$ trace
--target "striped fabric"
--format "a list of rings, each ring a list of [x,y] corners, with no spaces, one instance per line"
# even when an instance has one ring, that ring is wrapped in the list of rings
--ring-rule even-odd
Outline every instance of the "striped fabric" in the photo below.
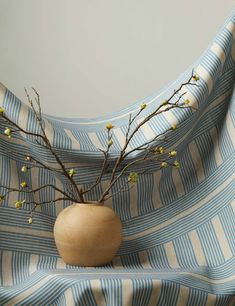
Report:
[[[102,163],[102,155],[98,148],[104,147],[106,142],[105,126],[109,121],[114,124],[114,142],[111,157],[114,161],[124,139],[129,114],[138,111],[141,102],[148,105],[143,116],[154,109],[189,77],[193,67],[199,76],[200,87],[188,87],[187,97],[198,110],[186,109],[177,109],[153,119],[138,132],[138,136],[133,139],[128,149],[133,148],[169,128],[173,124],[177,124],[178,128],[169,132],[165,148],[177,150],[181,169],[170,168],[160,169],[158,165],[148,162],[141,166],[136,166],[136,170],[147,170],[140,178],[134,189],[115,196],[106,203],[120,215],[123,225],[123,242],[113,262],[103,267],[93,268],[84,268],[66,265],[58,255],[53,238],[53,225],[57,214],[70,203],[63,203],[43,205],[36,210],[33,225],[28,224],[27,207],[21,210],[14,209],[14,201],[19,198],[17,194],[10,194],[0,206],[0,305],[80,305],[84,306],[97,305],[170,306],[199,305],[235,305],[235,159],[235,39],[235,11],[228,19],[205,53],[174,82],[163,90],[117,113],[92,119],[66,119],[44,115],[46,130],[53,144],[66,166],[79,169],[75,179],[79,185],[88,187],[97,175]],[[15,151],[34,154],[52,166],[55,162],[45,149],[21,133],[15,138],[8,139],[0,133],[0,184],[18,187],[20,181],[27,180],[34,188],[50,182],[63,188],[63,181],[46,170],[32,168],[30,175],[18,171],[23,166],[23,159]],[[24,128],[36,131],[38,127],[29,108],[1,84],[0,91],[0,105],[4,107],[8,116],[20,123]],[[54,190],[49,189],[34,196],[38,202],[54,199],[57,195]],[[90,200],[95,199],[106,186],[108,177],[106,175],[100,184],[90,195]],[[142,154],[138,152],[129,158],[137,158]],[[5,127],[4,122],[0,121],[1,132]],[[116,192],[120,182],[111,192]]]

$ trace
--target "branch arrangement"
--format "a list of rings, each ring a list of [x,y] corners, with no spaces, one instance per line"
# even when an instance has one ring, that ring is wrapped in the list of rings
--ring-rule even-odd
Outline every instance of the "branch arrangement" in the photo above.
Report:
[[[60,193],[61,196],[51,201],[44,201],[40,202],[21,200],[15,201],[15,207],[18,209],[25,205],[31,204],[29,223],[33,223],[33,211],[40,205],[62,201],[66,201],[84,203],[88,203],[87,199],[87,195],[101,183],[102,179],[107,173],[111,158],[110,150],[114,143],[112,131],[114,127],[112,123],[106,124],[107,138],[106,149],[99,149],[103,154],[104,157],[100,172],[93,183],[89,188],[79,188],[75,180],[76,169],[66,168],[49,139],[46,132],[45,123],[42,117],[40,97],[36,90],[32,88],[36,99],[32,100],[26,89],[25,90],[28,102],[32,110],[33,115],[39,127],[39,132],[29,131],[23,128],[17,123],[10,119],[5,112],[4,108],[0,107],[0,119],[4,121],[7,125],[4,131],[5,136],[9,138],[20,132],[27,136],[31,141],[36,143],[46,149],[58,167],[52,167],[31,154],[24,155],[20,152],[13,152],[24,158],[25,163],[20,170],[25,173],[29,171],[33,168],[41,168],[57,174],[63,177],[65,181],[69,186],[69,191],[59,188],[52,184],[47,184],[31,190],[26,181],[22,181],[17,189],[6,186],[0,185],[0,189],[4,190],[4,194],[0,194],[0,203],[5,200],[6,196],[10,193],[14,192],[25,195],[29,194],[33,195],[44,189],[50,188]],[[94,199],[98,203],[102,203],[119,193],[129,190],[138,180],[140,173],[129,171],[133,166],[147,160],[159,162],[161,168],[165,168],[169,166],[179,168],[180,164],[175,158],[178,152],[174,150],[167,152],[163,146],[156,146],[156,141],[164,138],[165,134],[170,130],[174,130],[178,127],[174,125],[169,129],[161,134],[156,135],[153,139],[131,149],[128,149],[130,142],[143,126],[153,118],[161,114],[176,108],[191,108],[189,99],[184,99],[184,96],[187,92],[180,93],[183,87],[188,85],[193,86],[199,86],[197,82],[199,78],[193,71],[188,80],[184,83],[176,90],[172,94],[168,99],[163,101],[156,109],[146,116],[137,124],[135,124],[137,120],[147,107],[145,103],[141,104],[136,114],[130,113],[123,147],[121,149],[119,155],[114,162],[106,189],[104,190],[99,199]],[[117,192],[111,194],[111,189],[121,177],[126,177],[125,183],[121,186]],[[127,157],[133,153],[142,151],[141,157],[128,161]]]

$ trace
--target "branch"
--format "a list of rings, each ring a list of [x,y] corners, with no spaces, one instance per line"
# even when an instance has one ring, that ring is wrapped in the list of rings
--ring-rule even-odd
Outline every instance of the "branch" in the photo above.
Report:
[[[0,188],[6,189],[7,191],[7,193],[14,192],[26,193],[28,194],[35,193],[43,189],[48,188],[52,188],[57,191],[66,196],[69,200],[74,201],[74,199],[67,194],[67,193],[55,186],[51,184],[47,184],[31,190],[20,189],[12,187],[8,187],[6,186],[0,185]]]
[[[108,160],[108,155],[110,148],[112,144],[109,144],[109,141],[112,140],[112,136],[109,129],[107,131],[108,135],[107,133],[108,142],[107,149],[105,150],[100,149],[101,153],[102,151],[104,155],[104,160],[102,166],[100,174],[96,179],[95,183],[89,188],[85,190],[82,191],[83,194],[87,193],[94,189],[100,182],[105,172]]]
[[[73,178],[69,174],[66,170],[66,169],[56,152],[55,152],[49,139],[47,136],[43,125],[41,112],[40,99],[39,95],[35,89],[33,88],[34,93],[36,94],[36,98],[35,99],[38,106],[39,111],[37,112],[31,99],[27,91],[25,89],[28,100],[28,101],[37,120],[39,124],[42,134],[35,133],[29,132],[20,127],[20,126],[7,117],[4,113],[2,114],[1,114],[3,118],[21,131],[27,135],[35,136],[41,138],[44,142],[47,148],[51,153],[54,157],[56,161],[61,168],[62,169],[62,173],[70,182],[73,186],[76,192],[76,202],[84,202],[84,200],[83,196],[81,192],[78,188]],[[36,140],[38,143],[37,139]]]
[[[173,97],[177,95],[181,90],[183,86],[188,85],[195,85],[195,83],[190,83],[193,78],[193,70],[192,73],[189,79],[184,83],[182,83],[180,87],[176,90],[174,90],[173,94],[163,103],[157,107],[155,111],[154,111],[144,118],[132,132],[129,136],[130,126],[133,122],[130,115],[129,120],[129,122],[126,135],[126,140],[124,145],[121,151],[118,159],[117,159],[113,169],[112,172],[110,180],[109,185],[103,193],[104,194],[100,197],[99,202],[102,202],[107,194],[108,194],[110,189],[123,174],[123,169],[118,176],[116,176],[116,172],[118,171],[119,166],[128,155],[133,152],[142,148],[142,147],[147,145],[147,148],[152,141],[142,144],[142,145],[135,148],[130,152],[126,152],[127,147],[134,136],[144,124],[151,120],[154,117],[164,112],[166,112],[174,108],[187,108],[187,107],[178,105],[178,103],[185,93],[185,92],[181,94],[180,95],[178,99],[174,104],[170,103]],[[128,164],[128,165],[123,168],[124,170],[128,167],[132,165],[137,162],[141,161],[146,158],[144,157]],[[168,105],[168,107],[163,109],[161,108],[166,105]],[[142,109],[136,114],[138,115],[141,111]]]

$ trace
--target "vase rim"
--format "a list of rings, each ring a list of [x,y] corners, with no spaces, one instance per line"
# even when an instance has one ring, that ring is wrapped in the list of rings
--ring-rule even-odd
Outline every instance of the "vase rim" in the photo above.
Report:
[[[82,206],[88,206],[86,205],[93,206],[103,206],[104,204],[104,202],[101,202],[101,203],[97,201],[86,201],[85,203],[75,202],[74,204]]]

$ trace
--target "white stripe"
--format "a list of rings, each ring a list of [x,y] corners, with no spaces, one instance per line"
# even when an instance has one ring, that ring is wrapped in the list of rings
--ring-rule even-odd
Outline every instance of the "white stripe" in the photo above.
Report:
[[[223,162],[222,156],[221,155],[219,146],[218,137],[217,129],[214,127],[210,130],[210,134],[213,142],[214,150],[214,155],[217,167],[221,165]]]
[[[234,149],[235,147],[235,128],[232,121],[231,115],[228,111],[227,113],[225,121],[226,119],[226,125],[228,133],[232,142]]]
[[[144,269],[151,269],[152,267],[149,260],[148,256],[147,251],[141,251],[138,253],[140,260],[141,264]]]
[[[35,168],[37,167],[31,169],[31,185],[32,189],[34,189],[38,188],[39,184],[39,168]],[[33,197],[34,201],[40,203],[40,198],[39,194],[41,193],[37,192],[33,195]],[[36,211],[42,211],[42,208],[40,204],[38,207],[37,205]]]
[[[49,121],[45,119],[44,122],[45,124],[44,129],[48,139],[49,139],[50,143],[53,144],[54,136],[54,129]]]
[[[234,40],[231,50],[231,55],[234,62],[235,62],[235,42]]]
[[[231,206],[233,210],[233,211],[235,215],[235,201],[234,199],[231,203]]]
[[[216,302],[217,297],[216,296],[216,295],[209,293],[208,292],[206,306],[214,306]]]
[[[104,296],[102,292],[102,290],[101,281],[98,279],[93,279],[95,280],[90,280],[92,291],[93,294],[97,305],[104,306],[106,306],[106,304]]]
[[[200,240],[196,231],[197,230],[194,230],[188,233],[193,249],[196,259],[197,262],[199,266],[204,266],[206,265],[206,261],[202,246]]]
[[[31,254],[30,257],[29,272],[30,275],[35,272],[37,271],[37,264],[39,260],[39,256],[34,254]]]
[[[146,230],[139,233],[123,237],[123,241],[127,241],[146,236],[172,224],[192,214],[197,210],[202,207],[212,199],[218,194],[223,191],[223,189],[227,187],[234,179],[235,178],[235,174],[234,174],[228,178],[224,183],[220,184],[218,188],[213,191],[212,191],[201,200],[192,207],[183,211],[169,220],[162,223]]]
[[[72,306],[76,306],[76,304],[73,297],[72,289],[70,288],[69,288],[64,292],[65,302],[66,300],[66,305]]]
[[[211,51],[216,55],[217,55],[218,58],[220,58],[222,66],[223,66],[226,58],[226,56],[223,50],[220,45],[219,45],[215,42],[214,42],[211,47]]]
[[[140,129],[144,135],[145,137],[148,141],[154,138],[155,136],[156,138],[156,132],[154,132],[154,131],[150,126],[148,123],[146,123],[140,127]],[[139,124],[143,121],[143,118],[140,118],[142,119],[136,120],[136,123]]]
[[[157,303],[158,303],[161,292],[161,287],[162,283],[161,281],[156,279],[152,279],[153,288],[152,289],[150,299],[148,305],[149,306],[157,305]],[[130,305],[132,305],[131,303]]]
[[[174,168],[172,168],[172,178],[176,189],[177,195],[178,197],[182,196],[185,192],[181,177],[178,169]]]
[[[8,251],[3,251],[2,258],[2,274],[3,280],[2,278],[3,284],[3,286],[11,286],[13,285],[12,272],[12,252]]]
[[[170,124],[171,126],[175,124],[176,125],[178,124],[178,120],[177,118],[172,111],[167,111],[162,113],[165,118]],[[166,108],[169,106],[164,107]]]
[[[64,207],[63,206],[63,201],[56,201],[58,202],[54,203],[56,214],[57,217],[58,215],[61,211],[62,211]],[[55,186],[63,191],[64,190],[64,186],[60,180],[56,177],[55,178]],[[58,191],[57,190],[53,191],[55,192],[55,199],[57,199],[61,197],[64,197],[64,195]]]
[[[180,268],[177,258],[173,243],[171,241],[169,242],[164,244],[165,252],[166,250],[167,259],[171,268]]]
[[[96,133],[94,132],[90,132],[89,131],[88,136],[90,139],[92,143],[96,148],[105,150],[106,149],[101,143]]]
[[[199,76],[201,78],[207,83],[209,93],[211,92],[213,85],[213,80],[211,76],[207,70],[201,65],[199,65],[195,70],[196,72]]]
[[[205,175],[203,165],[201,156],[195,141],[193,141],[188,145],[191,156],[193,162],[195,167],[198,180],[199,184],[200,183],[205,179]]]
[[[138,216],[138,197],[137,184],[131,184],[131,188],[132,188],[130,192],[130,209],[131,217],[135,217]]]
[[[158,208],[162,207],[161,197],[160,196],[160,183],[162,172],[161,170],[157,170],[159,171],[155,171],[153,175],[154,183],[152,195],[152,199],[153,205],[155,209]]]
[[[179,297],[178,295],[177,305],[175,306],[183,306],[187,305],[188,298],[189,294],[189,288],[181,285],[180,288]]]
[[[22,103],[21,106],[21,107],[19,115],[18,124],[22,129],[27,130],[28,130],[27,127],[27,120],[29,111],[29,107]],[[20,132],[23,137],[25,137],[25,133],[21,132]]]
[[[120,146],[121,146],[122,149],[125,143],[126,139],[126,138],[124,134],[120,128],[114,128],[113,130],[113,134],[116,136],[117,140],[118,141]],[[127,152],[131,150],[130,144],[129,146],[128,144],[126,151]]]
[[[211,221],[214,228],[217,239],[221,248],[221,250],[224,256],[225,260],[226,260],[230,259],[233,255],[229,245],[228,241],[224,232],[223,227],[220,220],[218,216],[215,216]]]
[[[66,263],[61,259],[63,258],[57,258],[56,269],[66,269]]]
[[[189,88],[188,88],[185,84],[179,92],[179,94],[181,94],[185,93],[183,97],[184,100],[188,99],[190,101],[189,106],[193,107],[194,108],[198,109],[198,102],[194,95],[192,94],[194,93],[191,93]],[[192,109],[193,111],[195,110],[193,109]]]
[[[101,183],[101,187],[103,192],[108,188],[109,184],[109,180],[105,180],[107,181],[102,181]],[[105,206],[109,207],[113,209],[113,204],[112,197],[109,198],[109,199],[105,201]],[[112,194],[111,189],[109,192],[109,196],[113,195]]]
[[[1,82],[0,85],[0,106],[2,106],[3,102],[5,96],[6,88]]]
[[[235,38],[235,24],[231,21],[227,24],[226,28],[230,31],[234,38]]]
[[[67,135],[71,141],[71,148],[75,150],[75,149],[78,150],[80,149],[80,144],[78,140],[76,139],[71,130],[67,129],[64,129],[64,131]]]
[[[122,279],[122,293],[123,291],[122,297],[122,301],[121,305],[125,305],[130,306],[128,305],[133,305],[132,301],[133,295],[133,288],[132,281],[129,279]]]
[[[16,163],[15,161],[11,159],[10,162],[10,182],[9,187],[15,188],[19,188],[19,178],[17,174],[17,168]],[[19,200],[18,193],[16,192],[12,192],[9,194],[8,201],[8,206],[11,207],[15,207],[15,201]]]
[[[112,264],[115,269],[122,269],[123,267],[122,263],[121,258],[120,256],[115,256],[112,261]]]

